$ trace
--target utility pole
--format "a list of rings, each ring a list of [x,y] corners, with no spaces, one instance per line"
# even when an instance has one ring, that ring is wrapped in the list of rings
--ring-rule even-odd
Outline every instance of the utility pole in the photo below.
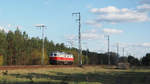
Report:
[[[86,63],[88,66],[88,55],[89,49],[87,47],[86,54]]]
[[[107,35],[108,45],[108,65],[112,64],[110,62],[110,37],[111,36]]]
[[[79,43],[78,48],[79,46],[78,55],[78,61],[79,65],[82,65],[82,54],[81,41],[81,19],[80,12],[76,12],[78,13],[72,13],[72,15],[74,15],[78,16],[78,19],[75,20],[78,21],[79,25],[78,40],[78,45]]]
[[[44,53],[44,28],[47,27],[43,24],[39,24],[35,26],[41,29],[42,29],[42,55],[41,64],[44,65],[44,58],[45,60]]]
[[[117,43],[117,64],[119,60],[118,61],[119,57],[119,43]]]
[[[123,58],[124,56],[124,47],[123,49]]]

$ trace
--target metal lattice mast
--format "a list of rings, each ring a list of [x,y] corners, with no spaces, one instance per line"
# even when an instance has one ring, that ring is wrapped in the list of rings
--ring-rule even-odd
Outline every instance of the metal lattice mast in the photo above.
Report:
[[[45,60],[44,51],[44,28],[47,27],[43,24],[40,24],[35,26],[38,27],[42,29],[42,55],[41,64],[44,65],[44,58]]]
[[[42,26],[42,39],[43,43],[42,48],[42,61],[41,61],[43,66],[44,62],[44,27],[46,26]]]
[[[72,13],[72,15],[77,15],[78,17],[77,22],[78,20],[79,26],[78,39],[79,40],[78,43],[79,44],[78,47],[79,47],[78,60],[79,64],[82,65],[82,54],[81,41],[81,19],[80,12],[76,13]]]
[[[123,47],[123,58],[124,56],[124,51],[125,49]]]
[[[118,61],[119,57],[119,43],[117,43],[117,64],[119,60]]]
[[[111,64],[110,61],[110,36],[108,34],[107,38],[108,36],[108,64],[110,65]]]

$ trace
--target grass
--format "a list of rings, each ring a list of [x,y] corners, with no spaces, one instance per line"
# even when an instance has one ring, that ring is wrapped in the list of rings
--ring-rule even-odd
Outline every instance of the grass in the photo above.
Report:
[[[149,84],[150,82],[150,69],[134,69],[124,70],[103,68],[99,66],[85,66],[87,67],[79,68],[81,67],[63,68],[50,68],[32,69],[27,69],[13,70],[9,70],[7,75],[2,74],[2,71],[0,74],[0,84]]]

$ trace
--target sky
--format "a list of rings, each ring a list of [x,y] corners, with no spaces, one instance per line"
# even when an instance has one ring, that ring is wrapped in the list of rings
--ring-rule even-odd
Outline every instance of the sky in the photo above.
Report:
[[[11,30],[11,31],[15,31],[18,26],[21,31],[26,31],[30,37],[37,37],[41,38],[42,33],[40,28],[34,27],[38,24],[43,24],[47,26],[44,31],[45,35],[48,39],[48,40],[52,40],[56,43],[63,43],[69,47],[74,47],[78,48],[78,22],[75,20],[79,18],[76,16],[72,16],[72,13],[81,12],[81,31],[82,45],[82,49],[87,49],[87,48],[91,51],[102,53],[107,52],[107,40],[108,34],[110,37],[110,51],[117,52],[117,44],[119,44],[119,53],[121,57],[123,54],[123,47],[126,55],[133,55],[138,58],[144,57],[146,53],[149,53],[150,45],[149,33],[150,21],[150,0],[0,0],[0,29],[7,32]]]

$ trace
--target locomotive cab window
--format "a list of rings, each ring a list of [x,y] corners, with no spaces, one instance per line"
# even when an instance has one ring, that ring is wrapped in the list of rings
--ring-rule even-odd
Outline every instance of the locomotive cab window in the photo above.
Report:
[[[57,54],[54,54],[54,56],[57,56]]]
[[[52,54],[51,52],[50,57],[53,57],[53,53]]]

